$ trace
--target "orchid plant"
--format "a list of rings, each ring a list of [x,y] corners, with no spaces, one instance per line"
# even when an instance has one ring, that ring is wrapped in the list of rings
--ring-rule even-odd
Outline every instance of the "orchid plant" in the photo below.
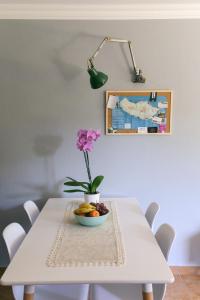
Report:
[[[90,130],[80,129],[78,132],[76,145],[79,150],[83,152],[88,178],[89,182],[82,181],[78,181],[70,177],[67,177],[68,181],[64,183],[64,185],[72,187],[77,187],[74,189],[65,190],[64,192],[74,193],[75,192],[82,192],[88,194],[96,194],[98,193],[97,189],[100,185],[104,178],[104,176],[100,175],[92,179],[91,173],[90,169],[89,154],[93,149],[93,144],[100,136],[101,135],[99,130]]]

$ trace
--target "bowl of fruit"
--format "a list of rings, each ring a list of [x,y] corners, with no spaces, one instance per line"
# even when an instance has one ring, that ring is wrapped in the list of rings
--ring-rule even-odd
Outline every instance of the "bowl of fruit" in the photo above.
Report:
[[[97,226],[103,224],[106,220],[109,214],[109,210],[108,209],[105,205],[104,203],[83,203],[78,206],[80,207],[74,210],[74,215],[77,222],[82,225],[87,226]]]

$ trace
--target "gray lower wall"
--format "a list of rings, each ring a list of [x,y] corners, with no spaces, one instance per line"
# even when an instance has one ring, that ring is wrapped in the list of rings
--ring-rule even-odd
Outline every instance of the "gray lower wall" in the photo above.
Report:
[[[0,194],[0,231],[11,221],[18,221],[28,230],[28,222],[22,208],[23,202],[29,199],[37,200],[40,206],[50,197],[59,196],[64,197],[63,188],[63,177],[70,176],[81,179],[87,179],[82,154],[75,148],[75,138],[78,128],[99,128],[104,133],[104,106],[105,90],[170,89],[174,91],[173,112],[173,134],[169,136],[102,136],[91,156],[92,169],[93,175],[104,174],[105,180],[101,189],[102,195],[136,196],[144,210],[151,200],[159,201],[161,210],[155,226],[167,221],[176,228],[177,236],[170,260],[171,265],[200,265],[199,251],[200,247],[200,186],[199,182],[200,148],[200,75],[200,21],[88,21],[1,21],[0,22]],[[98,67],[109,74],[110,79],[105,88],[98,90],[90,90],[86,66],[86,61],[106,35],[124,38],[132,40],[138,66],[142,68],[147,79],[146,85],[133,84],[130,80],[129,65],[129,53],[126,48],[115,44],[106,45],[96,61]],[[1,240],[0,264],[5,265],[8,261],[4,245]]]

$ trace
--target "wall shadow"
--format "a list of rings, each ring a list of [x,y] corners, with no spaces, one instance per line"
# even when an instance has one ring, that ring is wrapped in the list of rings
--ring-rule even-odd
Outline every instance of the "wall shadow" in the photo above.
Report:
[[[53,135],[37,135],[34,141],[34,145],[33,149],[36,155],[39,156],[45,157],[54,155],[58,149],[61,145],[63,140],[62,137]]]
[[[30,184],[32,183],[27,183],[25,184],[26,188],[32,189],[33,191],[37,191],[41,196],[41,198],[54,194],[57,194],[59,187],[60,183],[56,183],[55,165],[54,160],[54,156],[57,151],[60,147],[64,139],[60,136],[50,135],[37,135],[34,141],[33,152],[44,161],[42,161],[45,177],[45,184],[38,185]]]
[[[10,208],[0,208],[0,266],[5,266],[9,264],[9,259],[7,251],[6,246],[2,237],[2,232],[7,225],[13,222],[17,222],[28,232],[31,226],[31,225],[23,207],[23,203],[28,200],[33,200],[39,208],[41,210],[48,198],[54,198],[61,197],[61,185],[63,185],[64,180],[56,181],[54,160],[54,156],[56,152],[59,148],[63,142],[62,137],[53,135],[37,135],[34,141],[33,148],[33,152],[37,155],[35,156],[41,157],[43,165],[44,171],[44,175],[45,181],[41,183],[37,184],[29,182],[20,182],[20,192],[16,192],[12,191],[7,193],[5,201],[9,202]],[[3,206],[5,204],[2,202]],[[36,195],[35,197],[32,195]]]
[[[67,57],[67,53],[75,50],[77,46],[76,44],[79,40],[81,38],[81,34],[77,34],[71,38],[58,49],[55,50],[52,58],[52,62],[57,68],[59,72],[63,77],[64,80],[68,82],[74,80],[78,77],[79,77],[82,72],[84,72],[84,69],[75,64],[71,63]]]
[[[192,236],[189,240],[189,260],[192,264],[200,266],[200,229],[197,233]]]

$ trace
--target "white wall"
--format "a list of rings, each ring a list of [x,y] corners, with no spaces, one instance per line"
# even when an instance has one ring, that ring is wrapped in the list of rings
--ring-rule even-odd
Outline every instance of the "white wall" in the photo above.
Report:
[[[200,53],[200,21],[95,21],[0,21],[0,92],[0,208],[1,228],[11,221],[19,221],[28,229],[27,220],[21,206],[26,199],[45,200],[50,196],[64,195],[62,182],[65,175],[81,179],[86,177],[82,155],[75,147],[75,137],[78,128],[100,128],[104,133],[104,90],[115,89],[119,90],[142,89],[172,89],[174,93],[173,114],[173,134],[169,136],[102,136],[91,157],[93,175],[104,174],[105,180],[102,186],[102,195],[136,196],[144,209],[154,199],[160,203],[161,209],[156,226],[163,222],[168,222],[176,228],[177,236],[170,260],[171,265],[200,265],[200,233],[199,202],[200,186],[199,181],[200,119],[199,115],[200,105],[199,95]],[[105,35],[132,39],[138,67],[142,68],[147,79],[145,86],[131,83],[128,67],[129,52],[117,45],[107,45],[97,59],[97,66],[109,74],[109,81],[105,88],[95,91],[90,89],[85,62]],[[1,265],[5,264],[7,260],[4,246],[1,242]]]

